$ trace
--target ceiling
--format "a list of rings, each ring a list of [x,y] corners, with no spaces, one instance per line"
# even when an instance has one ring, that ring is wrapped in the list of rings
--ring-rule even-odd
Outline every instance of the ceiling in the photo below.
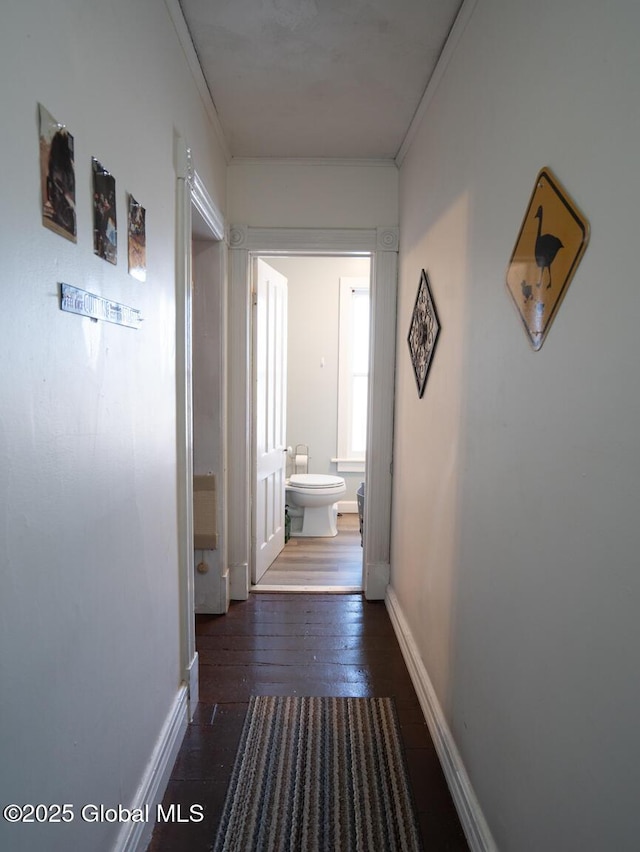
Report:
[[[394,159],[405,138],[461,4],[461,0],[179,0],[182,10],[231,155],[235,158],[321,158]]]

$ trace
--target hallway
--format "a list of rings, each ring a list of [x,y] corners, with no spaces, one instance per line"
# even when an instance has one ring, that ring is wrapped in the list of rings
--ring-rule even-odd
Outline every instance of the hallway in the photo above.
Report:
[[[196,625],[197,643],[200,660],[200,700],[193,723],[189,727],[166,790],[164,805],[179,804],[187,815],[192,804],[204,805],[204,820],[199,823],[172,823],[156,827],[148,852],[199,852],[212,848],[250,695],[366,696],[392,696],[395,700],[416,810],[425,849],[434,852],[459,852],[468,848],[384,603],[365,601],[360,594],[252,594],[246,602],[233,603],[227,616],[198,616]]]

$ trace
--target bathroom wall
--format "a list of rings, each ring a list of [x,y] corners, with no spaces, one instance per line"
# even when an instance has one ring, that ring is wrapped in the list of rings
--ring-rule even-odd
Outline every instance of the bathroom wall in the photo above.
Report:
[[[3,4],[0,34],[0,101],[3,119],[3,179],[0,203],[0,265],[5,303],[0,320],[0,717],[0,802],[73,803],[76,816],[71,824],[12,825],[0,819],[0,848],[15,852],[114,849],[119,824],[82,821],[79,809],[83,804],[131,805],[181,685],[176,497],[175,175],[174,136],[178,132],[192,149],[194,163],[216,205],[224,211],[226,164],[165,3],[154,0],[57,0],[11,0]],[[41,226],[37,102],[41,103],[74,134],[78,239],[76,245]],[[90,174],[93,154],[116,176],[119,249],[117,266],[93,254]],[[138,331],[61,312],[57,284],[61,281],[140,309],[145,320]],[[147,210],[147,283],[138,283],[127,273],[125,194],[129,190]]]
[[[337,475],[336,464],[330,461],[337,455],[339,307],[339,291],[340,277],[369,276],[369,258],[303,257],[270,257],[266,261],[288,278],[288,344],[287,405],[287,443],[294,448],[297,443],[308,444],[310,453],[309,472]],[[356,491],[365,473],[341,473],[348,487],[343,501],[356,502]]]
[[[595,0],[531,3],[527,0],[478,0],[401,168],[401,235],[394,465],[392,583],[498,847],[503,852],[636,850],[639,830],[640,744],[636,728],[640,703],[640,558],[640,370],[637,207],[640,196],[640,51],[640,5],[634,0],[619,0],[606,6]],[[533,352],[505,286],[505,272],[538,171],[551,166],[591,223],[591,241],[541,351]],[[421,268],[428,269],[442,329],[423,399],[418,398],[406,341]]]

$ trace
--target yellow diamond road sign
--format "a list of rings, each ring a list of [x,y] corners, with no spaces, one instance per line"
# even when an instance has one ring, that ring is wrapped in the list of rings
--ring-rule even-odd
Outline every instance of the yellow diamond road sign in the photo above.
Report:
[[[585,250],[589,239],[589,225],[550,169],[545,168],[538,175],[507,272],[507,286],[519,313],[534,350],[540,349]]]

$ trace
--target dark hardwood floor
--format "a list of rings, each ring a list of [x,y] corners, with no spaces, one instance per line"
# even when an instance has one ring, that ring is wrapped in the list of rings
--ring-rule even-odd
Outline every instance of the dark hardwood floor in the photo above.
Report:
[[[426,852],[457,852],[468,848],[436,754],[386,609],[382,602],[368,602],[360,595],[266,593],[251,595],[248,601],[232,603],[227,616],[198,616],[195,624],[200,662],[200,701],[193,723],[189,726],[164,798],[165,812],[171,804],[180,805],[183,817],[194,804],[204,806],[204,821],[157,824],[149,852],[198,852],[212,849],[250,695],[366,696],[392,696],[395,701],[418,820]]]

